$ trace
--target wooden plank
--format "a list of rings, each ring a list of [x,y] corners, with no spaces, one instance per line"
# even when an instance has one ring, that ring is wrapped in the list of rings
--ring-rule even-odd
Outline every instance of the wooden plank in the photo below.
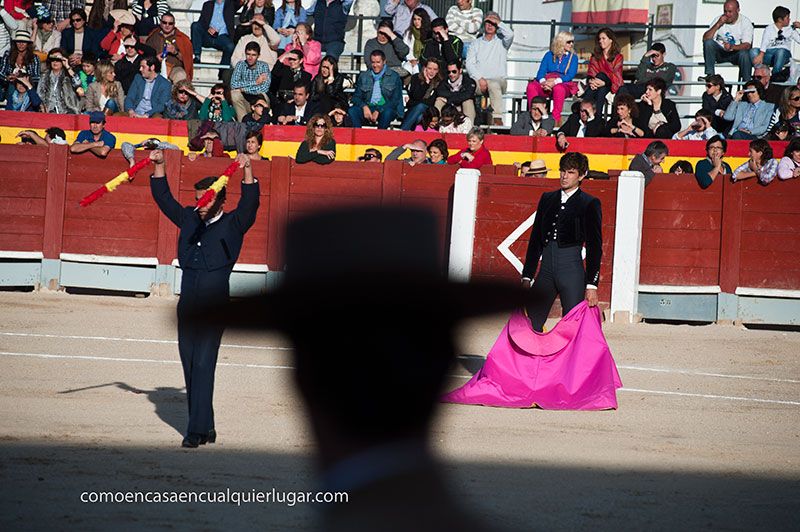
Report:
[[[375,205],[381,200],[372,196],[323,195],[309,194],[299,194],[293,193],[290,198],[289,207],[289,211],[307,213],[335,207],[360,206],[363,205]]]
[[[765,271],[769,272],[773,277],[781,277],[787,271],[800,270],[800,261],[797,260],[797,254],[795,249],[791,249],[780,251],[754,251],[742,252],[740,260],[741,270]]]
[[[639,282],[642,284],[663,285],[684,286],[713,286],[718,284],[719,280],[719,268],[688,267],[664,266],[645,266],[643,265],[640,270],[640,278]]]
[[[33,216],[38,216],[42,217],[45,215],[46,201],[44,197],[26,198],[14,198],[5,196],[0,198],[0,212],[6,213],[5,216],[14,216],[18,215]]]
[[[15,215],[0,217],[0,232],[11,234],[44,235],[45,220],[44,216],[38,215]]]
[[[800,231],[800,216],[797,214],[743,212],[741,218],[742,227],[751,230],[767,233],[794,233]],[[775,238],[776,234],[770,237]]]
[[[780,272],[777,276],[774,270],[745,270],[743,269],[740,274],[740,280],[741,286],[756,288],[766,288],[792,290],[800,290],[800,270],[789,270]]]
[[[57,259],[61,251],[63,232],[63,221],[65,213],[65,205],[68,147],[64,145],[49,145],[47,153],[47,175],[45,217],[43,232],[43,256],[47,259]]]
[[[107,193],[101,198],[89,206],[83,208],[93,208],[99,204],[110,205],[135,204],[140,206],[149,207],[154,206],[153,200],[149,187],[139,186],[135,186],[131,184],[123,184],[111,193]],[[101,186],[90,183],[76,183],[68,182],[66,186],[65,200],[68,208],[79,209],[79,201]]]
[[[772,234],[766,235],[762,232],[750,231],[742,231],[741,242],[741,247],[742,253],[748,253],[752,251],[783,251],[789,249],[795,250],[800,249],[800,234],[791,232],[785,233],[779,236]]]
[[[333,178],[329,177],[301,177],[292,175],[291,194],[311,194],[320,195],[369,196],[379,203],[382,192],[382,185],[380,181],[375,179],[364,179],[337,177]]]
[[[272,270],[282,270],[284,266],[284,233],[289,218],[290,186],[291,177],[290,170],[290,159],[283,157],[277,157],[272,159],[270,186],[270,195],[265,214],[268,218],[267,263]]]
[[[719,230],[721,227],[721,221],[722,217],[720,213],[704,212],[692,212],[656,211],[645,211],[643,215],[643,228],[672,229],[703,230]]]
[[[656,249],[642,248],[641,266],[649,266],[691,267],[714,268],[718,267],[719,261],[719,253],[714,250],[695,250],[660,248]]]
[[[0,232],[0,250],[9,251],[32,251],[41,252],[43,249],[43,236],[41,232],[34,234],[6,233]]]
[[[645,228],[642,232],[642,248],[661,248],[663,247],[677,249],[695,249],[718,250],[720,245],[720,232],[717,230],[694,230],[672,229]]]
[[[706,189],[700,189],[698,184],[694,175],[680,175],[671,174],[667,175],[656,175],[650,183],[645,189],[645,199],[652,195],[657,195],[676,192],[696,192],[704,195],[710,198],[716,198],[721,201],[723,188],[722,179],[715,179],[711,186]]]
[[[780,193],[776,193],[776,190],[770,190],[771,194],[761,194],[757,195],[751,194],[745,195],[743,202],[743,212],[786,214],[792,214],[796,215],[800,214],[800,194],[795,194],[789,195]]]
[[[47,192],[46,183],[47,183],[45,174],[28,179],[17,179],[16,177],[0,176],[0,188],[4,197],[15,198],[44,198]]]
[[[130,238],[157,241],[158,219],[154,217],[149,219],[143,219],[122,223],[110,220],[81,220],[67,217],[64,221],[63,235],[80,236],[103,238]],[[96,254],[104,254],[100,249]]]
[[[644,207],[645,211],[652,210],[657,210],[678,211],[683,212],[690,211],[719,212],[721,205],[721,198],[712,196],[705,195],[704,191],[690,192],[692,191],[672,191],[659,194],[645,194]]]
[[[80,235],[69,235],[65,234],[63,240],[63,253],[96,254],[114,256],[147,257],[156,257],[156,239],[136,239],[108,238]]]
[[[297,178],[318,177],[324,177],[334,179],[354,179],[378,181],[381,178],[382,172],[378,165],[366,164],[359,162],[334,162],[327,165],[319,165],[314,163],[302,164],[292,163],[291,167],[292,171],[293,183]]]

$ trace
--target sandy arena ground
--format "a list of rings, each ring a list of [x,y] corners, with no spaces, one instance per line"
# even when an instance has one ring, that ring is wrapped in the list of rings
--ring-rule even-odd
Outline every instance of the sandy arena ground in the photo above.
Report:
[[[185,422],[185,406],[173,318],[176,299],[103,297],[42,293],[0,293],[0,472],[0,530],[220,529],[311,530],[321,506],[310,504],[82,504],[80,494],[89,491],[315,490],[314,448],[292,380],[291,354],[283,338],[265,333],[226,332],[220,354],[215,399],[219,443],[189,451],[178,447]],[[445,405],[436,423],[432,440],[462,501],[495,525],[522,530],[800,530],[800,333],[754,330],[731,326],[604,325],[625,386],[619,393],[618,412],[558,412]],[[474,355],[484,355],[500,331],[503,315],[467,323],[461,331],[461,363],[453,369],[452,388],[477,368]]]

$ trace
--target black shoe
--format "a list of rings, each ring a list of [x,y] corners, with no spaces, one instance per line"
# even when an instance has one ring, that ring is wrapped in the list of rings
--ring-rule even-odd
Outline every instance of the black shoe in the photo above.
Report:
[[[201,57],[199,55],[195,55],[193,58],[193,63],[201,63]]]
[[[201,445],[205,445],[207,443],[215,443],[217,434],[215,430],[211,429],[208,434],[204,435],[203,434],[200,438],[199,444]]]
[[[202,443],[206,442],[202,441],[203,435],[198,434],[194,433],[189,433],[183,440],[181,446],[185,448],[196,448]]]

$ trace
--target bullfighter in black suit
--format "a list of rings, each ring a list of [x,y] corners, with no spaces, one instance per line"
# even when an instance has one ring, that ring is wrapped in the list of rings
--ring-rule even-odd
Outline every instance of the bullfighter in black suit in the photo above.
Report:
[[[602,252],[602,218],[600,200],[580,190],[580,184],[588,172],[588,159],[583,153],[566,153],[560,160],[560,190],[544,193],[539,201],[522,274],[523,286],[530,287],[541,256],[541,266],[533,284],[527,310],[534,330],[541,331],[557,294],[559,294],[564,316],[585,298],[591,307],[597,305],[597,289]],[[586,247],[586,267],[584,267],[581,251],[584,243]]]
[[[228,213],[223,212],[226,188],[220,191],[212,203],[197,210],[190,206],[182,207],[171,194],[166,177],[166,170],[162,150],[153,150],[150,157],[156,165],[150,182],[152,195],[163,214],[180,228],[178,243],[178,259],[182,271],[181,292],[178,304],[178,344],[185,380],[189,413],[188,429],[181,446],[193,448],[216,439],[212,401],[215,368],[224,327],[221,323],[201,323],[193,316],[198,307],[220,307],[228,303],[230,275],[241,250],[244,235],[254,223],[259,202],[259,184],[253,177],[250,160],[245,154],[236,158],[244,173],[239,204],[236,209]],[[208,177],[194,184],[198,200],[216,178]]]

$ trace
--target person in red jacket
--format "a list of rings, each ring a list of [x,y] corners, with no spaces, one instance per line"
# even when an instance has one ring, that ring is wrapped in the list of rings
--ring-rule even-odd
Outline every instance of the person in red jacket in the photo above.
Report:
[[[614,32],[608,28],[603,28],[598,31],[595,40],[595,47],[591,57],[588,69],[586,89],[582,96],[583,101],[590,100],[595,101],[598,114],[603,115],[606,101],[606,97],[609,92],[616,94],[623,83],[622,73],[623,63],[623,58],[617,38]]]
[[[447,160],[448,164],[458,164],[461,168],[478,169],[485,165],[489,165],[493,164],[491,154],[484,145],[484,132],[480,128],[474,127],[466,135],[468,147],[451,156]]]

